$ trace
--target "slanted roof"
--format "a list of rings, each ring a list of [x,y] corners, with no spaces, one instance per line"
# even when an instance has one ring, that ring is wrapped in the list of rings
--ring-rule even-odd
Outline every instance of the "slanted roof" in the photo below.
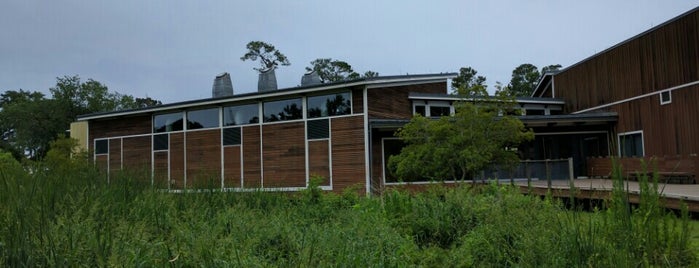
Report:
[[[211,98],[180,102],[150,107],[128,110],[87,114],[78,116],[78,121],[82,121],[139,114],[164,112],[164,111],[185,109],[200,106],[217,105],[225,103],[250,100],[258,100],[288,95],[303,94],[335,89],[359,86],[386,86],[415,83],[427,83],[444,81],[456,77],[457,73],[441,73],[437,74],[426,74],[410,75],[386,76],[362,78],[346,81],[331,83],[292,87],[273,91],[258,92],[239,94],[231,96],[216,98]]]

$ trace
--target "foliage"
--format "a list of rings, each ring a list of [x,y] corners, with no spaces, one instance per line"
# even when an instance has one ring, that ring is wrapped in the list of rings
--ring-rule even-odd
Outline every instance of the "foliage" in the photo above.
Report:
[[[549,65],[542,68],[541,73],[534,64],[525,63],[520,65],[513,70],[511,80],[507,87],[510,92],[507,94],[517,97],[530,97],[535,89],[542,75],[551,72],[557,71],[561,68],[561,64]]]
[[[541,71],[541,75],[547,74],[548,73],[552,73],[558,71],[562,67],[560,64],[556,64],[554,65],[550,65],[543,67]]]
[[[512,166],[519,160],[516,151],[517,146],[522,142],[533,138],[533,133],[525,128],[522,122],[517,118],[507,114],[512,101],[503,99],[487,98],[476,103],[466,102],[459,102],[455,104],[455,114],[451,116],[445,116],[435,120],[417,115],[396,133],[407,145],[401,151],[400,155],[392,156],[389,160],[389,167],[397,176],[409,181],[424,178],[431,180],[439,181],[447,179],[460,180],[470,179],[478,172],[490,165]],[[502,117],[499,113],[505,113]]]
[[[0,147],[12,152],[16,158],[20,158],[26,153],[33,158],[43,158],[50,147],[49,143],[60,135],[64,135],[71,122],[75,121],[78,115],[127,109],[142,108],[148,106],[161,104],[161,102],[150,98],[135,98],[129,95],[109,91],[107,87],[101,83],[92,79],[82,82],[78,75],[59,77],[55,87],[50,88],[52,98],[46,98],[42,93],[21,90],[17,91],[9,90],[0,95]]]
[[[251,41],[246,45],[247,51],[240,59],[243,61],[248,60],[257,61],[259,58],[260,64],[260,68],[252,68],[255,70],[262,72],[275,68],[280,64],[283,66],[291,65],[287,57],[272,45],[262,41]]]
[[[363,77],[377,77],[379,73],[371,71],[367,71],[362,75],[354,71],[351,65],[344,61],[338,60],[334,60],[331,58],[319,58],[309,63],[312,65],[305,68],[307,72],[315,71],[321,79],[321,83],[329,83],[357,79]]]
[[[481,96],[487,96],[487,85],[485,85],[486,79],[484,76],[477,76],[477,71],[470,67],[463,67],[459,69],[459,74],[452,81],[452,93],[457,95],[464,96],[472,97]]]

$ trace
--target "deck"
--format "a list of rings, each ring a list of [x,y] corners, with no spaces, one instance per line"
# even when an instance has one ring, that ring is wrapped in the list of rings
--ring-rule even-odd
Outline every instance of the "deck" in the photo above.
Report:
[[[699,184],[669,184],[659,183],[658,187],[664,200],[665,207],[675,209],[680,209],[682,203],[687,204],[689,212],[699,212]],[[575,197],[581,199],[607,199],[612,195],[613,181],[609,179],[578,179],[573,180],[575,189]],[[530,182],[532,187],[530,190],[526,181],[518,181],[514,184],[518,186],[523,193],[529,193],[541,195],[546,195],[548,188],[548,182],[544,180],[535,180]],[[571,193],[570,188],[570,181],[566,180],[553,180],[551,183],[551,195],[558,197],[570,197]],[[625,187],[629,193],[629,201],[638,205],[640,192],[639,183],[635,181],[625,181]]]

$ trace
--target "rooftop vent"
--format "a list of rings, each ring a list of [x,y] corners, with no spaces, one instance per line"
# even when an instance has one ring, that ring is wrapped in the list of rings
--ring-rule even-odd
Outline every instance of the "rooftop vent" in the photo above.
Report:
[[[277,83],[275,71],[275,67],[265,70],[260,70],[258,81],[258,92],[271,91],[277,90]]]
[[[312,85],[321,84],[321,80],[319,75],[318,74],[315,70],[312,71],[307,73],[302,76],[301,82],[301,86],[308,86]]]
[[[220,74],[215,77],[214,82],[212,88],[212,97],[215,98],[231,96],[234,94],[233,88],[231,80],[229,73],[225,72]]]

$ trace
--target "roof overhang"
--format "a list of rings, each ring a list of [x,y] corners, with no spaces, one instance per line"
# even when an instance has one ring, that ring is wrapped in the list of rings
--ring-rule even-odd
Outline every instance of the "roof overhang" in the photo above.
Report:
[[[98,113],[83,115],[78,116],[77,120],[81,121],[145,114],[181,110],[193,107],[202,106],[211,106],[234,102],[258,100],[286,96],[302,95],[311,93],[358,86],[375,87],[398,86],[402,85],[441,82],[456,77],[456,73],[442,73],[438,74],[409,75],[401,76],[390,76],[365,78],[342,82],[301,87],[295,87],[273,91],[249,93],[220,98],[214,98],[191,101],[181,102],[145,108],[112,112]]]
[[[566,126],[579,126],[602,125],[612,124],[618,121],[618,114],[615,112],[607,112],[603,113],[576,114],[556,115],[548,115],[526,116],[520,116],[519,119],[528,127],[543,127]]]
[[[461,96],[457,95],[445,94],[416,93],[415,93],[410,93],[408,98],[412,100],[425,100],[448,101],[467,101],[469,102],[477,100],[483,100],[487,98],[477,98]],[[551,98],[525,97],[519,97],[514,99],[517,103],[526,104],[537,104],[560,105],[564,105],[565,101],[563,99]],[[490,98],[488,99],[498,100],[494,98]]]

